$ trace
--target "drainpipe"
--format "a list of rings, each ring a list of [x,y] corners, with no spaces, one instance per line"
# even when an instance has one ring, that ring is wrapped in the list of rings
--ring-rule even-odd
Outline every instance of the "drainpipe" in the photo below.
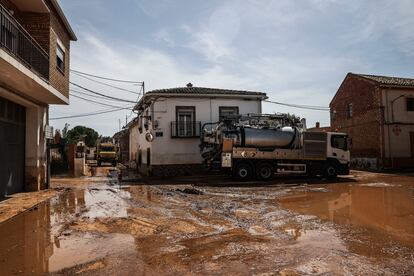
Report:
[[[390,124],[388,124],[388,136],[389,146],[391,161],[391,166],[394,170],[394,158],[391,150],[391,146],[392,144],[390,140],[391,140],[390,131]],[[401,95],[391,101],[391,113],[392,119],[391,124],[393,124],[395,123],[394,118],[394,105],[395,101],[399,99],[400,98],[405,97],[405,95]],[[387,94],[387,104],[388,102],[388,93]],[[389,91],[389,87],[387,90],[387,92]]]
[[[389,117],[390,119],[389,110],[389,98],[388,96],[389,88],[387,88],[386,92],[386,96],[387,114],[387,127],[388,141],[388,145],[389,155],[391,162],[391,168],[394,168],[394,165],[392,151],[391,141],[390,128],[390,124]]]
[[[46,179],[46,189],[49,189],[50,187],[51,170],[50,159],[50,144],[49,139],[46,139],[46,163],[47,161],[46,168],[47,172]],[[46,118],[47,125],[49,125],[49,106],[45,109],[47,109],[47,113]]]

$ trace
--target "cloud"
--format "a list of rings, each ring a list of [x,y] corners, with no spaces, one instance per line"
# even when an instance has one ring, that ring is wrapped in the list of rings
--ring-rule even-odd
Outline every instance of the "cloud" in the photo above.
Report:
[[[116,46],[90,33],[80,33],[79,36],[82,43],[76,44],[72,47],[72,68],[77,70],[111,78],[126,79],[146,82],[146,92],[153,89],[183,86],[190,81],[198,86],[216,87],[237,89],[241,87],[248,87],[251,81],[239,75],[228,72],[218,65],[200,69],[195,71],[190,67],[185,66],[177,60],[175,56],[156,49],[140,47],[132,44],[119,42]],[[130,111],[121,111],[92,117],[78,118],[59,121],[52,121],[56,128],[63,128],[65,122],[69,122],[73,126],[80,124],[86,125],[96,128],[102,135],[111,135],[118,130],[118,118],[124,126],[125,116],[130,115]],[[108,108],[97,106],[72,97],[70,106],[51,106],[50,113],[51,118],[86,113]],[[78,77],[72,74],[70,79],[74,82],[93,90],[115,97],[132,100],[137,100],[135,95],[103,86]],[[122,86],[125,88],[139,91],[137,87]],[[105,102],[105,103],[125,106],[124,103]]]
[[[192,27],[189,25],[185,24],[181,27],[189,36],[189,41],[185,46],[200,54],[208,61],[215,62],[221,62],[220,60],[224,58],[231,58],[234,54],[235,49],[232,44],[240,31],[240,21],[241,23],[240,15],[234,7],[227,5],[223,5],[214,10],[210,16],[207,24],[204,23],[197,27]]]
[[[94,28],[81,21],[75,23],[80,25],[79,41],[73,44],[71,60],[73,68],[98,75],[124,79],[145,80],[147,90],[182,86],[189,82],[199,86],[252,90],[268,92],[272,100],[292,103],[327,106],[347,72],[383,74],[403,74],[407,76],[414,73],[410,62],[414,56],[414,3],[410,0],[387,1],[331,0],[247,0],[205,1],[183,1],[161,0],[134,0],[139,7],[140,15],[130,24],[139,26],[141,35],[137,37],[131,36],[122,37],[122,41],[118,39],[116,20],[112,30],[103,32],[101,26]],[[293,112],[308,118],[310,124],[317,121],[328,125],[329,115],[322,112],[293,109],[264,103],[264,112]],[[71,123],[84,122],[94,125],[108,135],[117,130],[118,118],[125,118],[127,111],[100,117],[100,121],[80,119]],[[54,116],[79,113],[92,109],[103,109],[71,98],[73,105],[51,110]],[[135,97],[78,79],[74,79],[91,88],[121,97]],[[89,18],[96,15],[89,14],[78,18]],[[122,9],[123,4],[117,3],[117,8]],[[124,8],[131,8],[126,3]]]
[[[156,41],[165,45],[172,48],[175,47],[176,44],[174,40],[170,34],[166,29],[161,29],[154,34],[154,37]]]
[[[359,2],[357,9],[367,11],[362,16],[361,20],[355,20],[355,22],[350,24],[350,26],[342,37],[343,41],[348,45],[356,45],[369,42],[381,42],[382,39],[392,43],[398,50],[409,56],[414,56],[414,2],[410,0],[391,1],[381,0],[373,2]]]

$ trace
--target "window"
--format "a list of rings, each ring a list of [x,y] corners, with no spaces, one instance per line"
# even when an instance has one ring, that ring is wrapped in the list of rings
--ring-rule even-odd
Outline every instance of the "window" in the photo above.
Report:
[[[406,101],[407,111],[414,111],[414,98],[407,98]]]
[[[62,47],[61,47],[58,42],[56,50],[56,57],[57,67],[63,74],[65,70],[65,52]]]
[[[182,137],[191,137],[195,136],[195,107],[176,107],[176,132],[177,136]]]
[[[331,139],[331,146],[338,149],[345,150],[346,151],[348,147],[347,136],[341,135],[333,135]]]
[[[351,103],[352,104],[348,104],[347,107],[347,117],[348,119],[353,117],[353,104]]]
[[[234,115],[238,115],[239,113],[239,107],[235,106],[230,106],[228,107],[224,106],[220,106],[219,109],[219,119],[222,120],[229,117],[230,116]]]

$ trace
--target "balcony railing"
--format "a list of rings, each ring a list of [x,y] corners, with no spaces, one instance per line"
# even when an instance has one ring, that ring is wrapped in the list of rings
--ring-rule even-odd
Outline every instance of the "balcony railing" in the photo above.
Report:
[[[200,137],[201,123],[202,122],[196,121],[174,121],[172,122],[171,123],[171,137],[174,138],[193,138]]]
[[[27,67],[46,80],[49,80],[49,56],[34,39],[30,35],[13,17],[4,7],[0,5],[0,47],[5,49],[17,58]]]

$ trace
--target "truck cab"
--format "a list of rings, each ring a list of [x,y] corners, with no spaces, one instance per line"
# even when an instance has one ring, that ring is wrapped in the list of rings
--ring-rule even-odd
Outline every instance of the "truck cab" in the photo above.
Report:
[[[349,146],[348,140],[348,136],[346,133],[328,132],[327,135],[327,159],[336,160],[338,166],[338,170],[337,174],[345,174],[343,175],[349,174],[350,152],[348,148]]]
[[[97,162],[98,166],[101,166],[104,162],[113,164],[111,165],[116,167],[118,159],[117,147],[115,144],[111,143],[99,143],[97,147]]]

